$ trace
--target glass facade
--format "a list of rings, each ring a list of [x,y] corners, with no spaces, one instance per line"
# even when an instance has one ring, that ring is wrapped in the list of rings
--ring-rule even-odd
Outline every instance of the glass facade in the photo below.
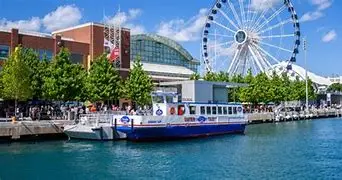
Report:
[[[72,53],[70,58],[72,63],[77,64],[83,64],[83,55],[79,54]]]
[[[45,58],[46,56],[47,60],[52,60],[53,56],[53,52],[50,50],[38,49],[40,50],[37,50],[40,60],[44,59],[44,56]]]
[[[200,63],[195,59],[183,48],[179,44],[174,41],[167,38],[155,35],[135,35],[131,37],[131,60],[134,61],[138,56],[141,57],[142,62],[146,62],[162,64],[171,65],[182,66],[192,70],[192,71],[197,72],[197,69]]]
[[[4,60],[8,58],[10,51],[10,47],[5,45],[0,45],[0,60]]]

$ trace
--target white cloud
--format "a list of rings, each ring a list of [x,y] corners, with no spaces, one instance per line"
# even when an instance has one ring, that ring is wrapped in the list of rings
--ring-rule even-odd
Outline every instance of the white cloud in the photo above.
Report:
[[[332,5],[333,1],[331,0],[311,0],[311,3],[317,6],[319,7],[317,7],[319,11],[324,10],[328,8]]]
[[[321,12],[319,11],[316,11],[312,12],[308,12],[303,15],[300,19],[299,21],[302,22],[313,21],[318,19],[324,16],[325,15]]]
[[[3,29],[10,30],[11,28],[15,28],[26,31],[39,31],[41,26],[41,22],[39,18],[37,17],[33,17],[29,20],[25,20],[11,21],[5,19],[1,19],[0,22],[0,28]]]
[[[251,2],[252,8],[258,11],[262,11],[263,10],[268,9],[275,6],[276,5],[282,2],[282,0],[252,0]]]
[[[168,37],[177,41],[183,42],[194,41],[198,40],[201,36],[201,32],[206,21],[207,9],[200,9],[199,13],[193,17],[188,20],[181,19],[177,19],[171,20],[167,22],[161,22],[158,27],[157,30],[157,34]]]
[[[337,34],[335,30],[332,30],[327,33],[322,37],[322,41],[327,43],[332,41],[336,39],[337,38]]]
[[[46,31],[52,31],[65,28],[79,24],[82,17],[81,10],[80,12],[79,8],[74,5],[68,5],[64,6],[59,6],[55,11],[51,12],[45,16],[42,20],[44,26]]]
[[[106,22],[110,24],[114,24],[115,25],[119,24],[123,27],[129,28],[131,30],[131,34],[141,34],[146,32],[145,27],[141,25],[138,25],[132,22],[142,15],[142,10],[140,9],[131,9],[127,11],[129,12],[128,13],[124,12],[117,13],[115,16],[107,18]]]
[[[323,11],[330,7],[332,5],[333,1],[334,0],[311,0],[311,3],[315,6],[317,6],[317,10],[313,12],[308,12],[303,15],[300,20],[300,21],[304,22],[309,21],[313,21],[318,19],[324,16],[324,15]]]

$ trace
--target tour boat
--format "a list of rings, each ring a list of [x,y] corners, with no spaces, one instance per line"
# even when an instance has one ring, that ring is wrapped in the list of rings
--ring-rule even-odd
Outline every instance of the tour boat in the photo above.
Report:
[[[156,92],[152,94],[153,108],[153,113],[150,115],[113,115],[113,128],[117,131],[126,134],[127,140],[138,141],[161,140],[179,139],[214,135],[229,134],[244,134],[247,122],[244,117],[242,105],[237,103],[223,103],[177,102],[177,94],[171,93]]]

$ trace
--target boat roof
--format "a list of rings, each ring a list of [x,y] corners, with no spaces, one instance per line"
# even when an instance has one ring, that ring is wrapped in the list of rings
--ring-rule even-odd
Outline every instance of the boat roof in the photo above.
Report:
[[[178,94],[179,93],[171,92],[167,92],[155,91],[157,92],[152,92],[152,95],[157,96],[177,96]]]
[[[195,81],[193,80],[189,80],[185,81],[181,81],[167,82],[160,82],[159,85],[162,86],[176,86],[191,83],[191,82],[202,83],[210,84],[217,87],[226,87],[230,88],[241,87],[247,87],[248,85],[249,84],[241,83],[225,82],[216,82],[200,80]]]

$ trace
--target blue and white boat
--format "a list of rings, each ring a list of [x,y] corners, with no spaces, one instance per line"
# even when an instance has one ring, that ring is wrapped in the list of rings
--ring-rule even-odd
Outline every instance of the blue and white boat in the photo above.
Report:
[[[128,140],[137,141],[162,140],[179,139],[214,135],[229,134],[244,134],[247,123],[244,117],[242,105],[237,103],[207,103],[185,102],[177,102],[177,93],[168,93],[158,92],[152,94],[153,104],[153,114],[149,115],[117,115],[113,117],[114,125],[116,131],[126,134]]]

